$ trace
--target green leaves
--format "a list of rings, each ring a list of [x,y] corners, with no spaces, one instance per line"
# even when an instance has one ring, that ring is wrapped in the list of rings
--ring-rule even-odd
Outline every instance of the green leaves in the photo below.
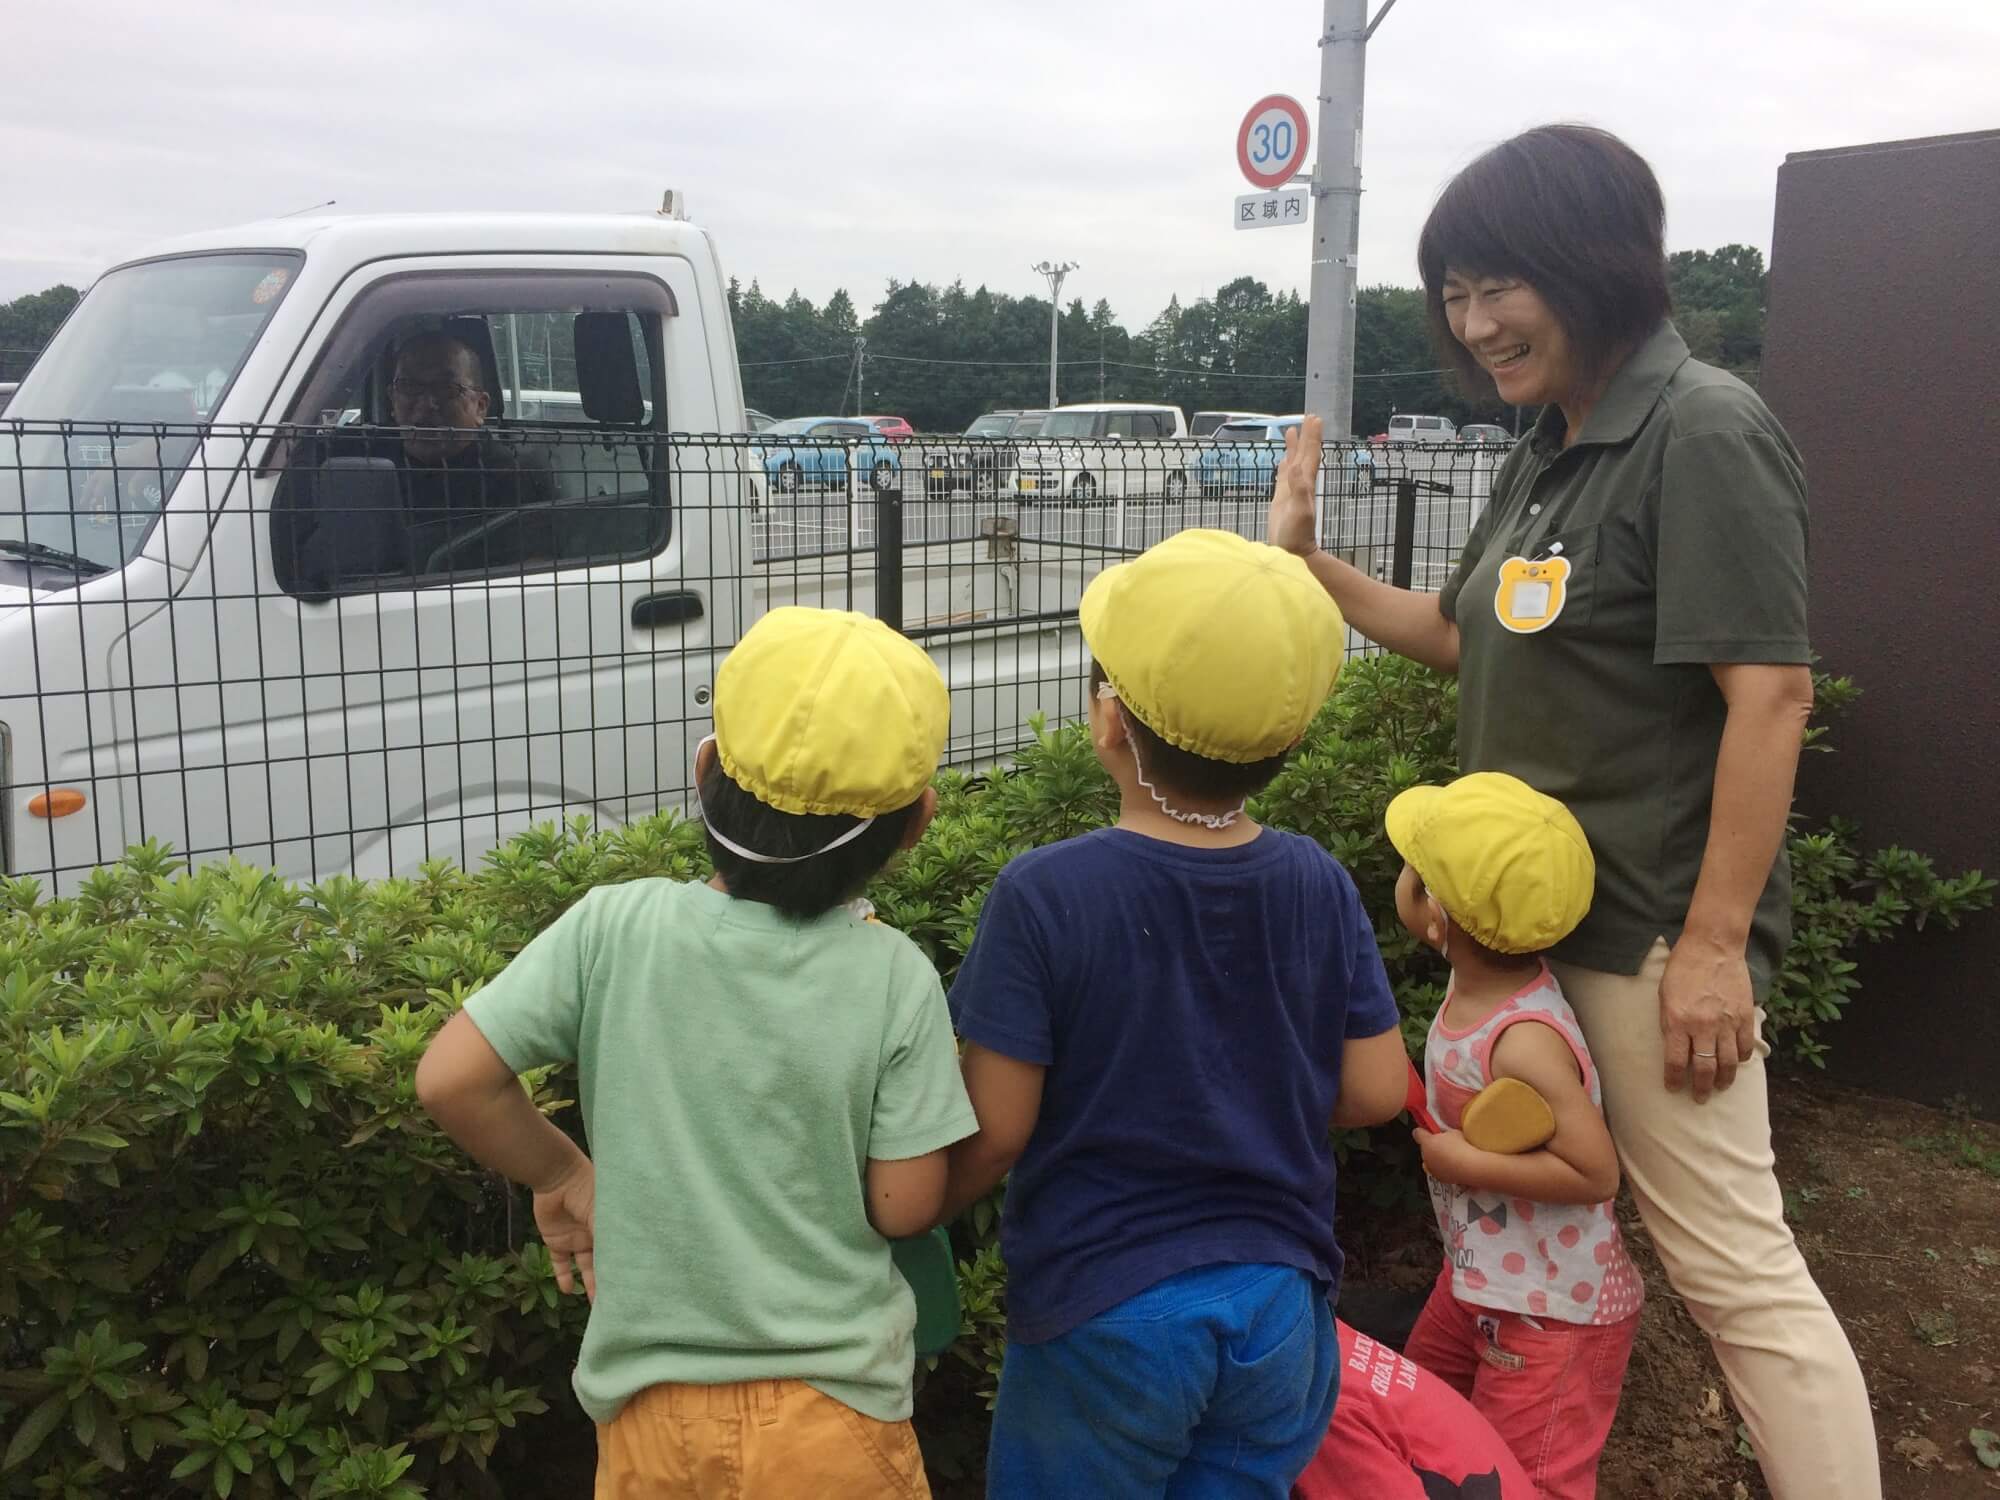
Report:
[[[451,1470],[483,1466],[566,1380],[586,1308],[551,1296],[545,1256],[526,1263],[514,1253],[507,1199],[416,1108],[411,1076],[437,1026],[569,901],[610,876],[666,868],[692,875],[699,838],[670,819],[637,831],[541,830],[538,856],[480,875],[436,865],[405,882],[338,881],[302,892],[260,870],[223,866],[190,870],[160,845],[87,877],[77,895],[47,902],[24,881],[0,886],[0,1370],[0,1500],[29,1496],[410,1497],[455,1492]],[[575,1093],[572,1074],[542,1085],[544,1108]]]

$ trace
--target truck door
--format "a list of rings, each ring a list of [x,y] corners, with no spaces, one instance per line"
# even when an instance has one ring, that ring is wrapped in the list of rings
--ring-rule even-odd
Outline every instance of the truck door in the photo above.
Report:
[[[695,746],[706,731],[714,662],[740,620],[734,476],[711,450],[667,439],[669,429],[713,433],[720,425],[694,267],[676,256],[591,257],[587,274],[565,259],[467,256],[377,263],[350,276],[320,312],[283,411],[292,428],[271,431],[244,504],[219,517],[208,557],[213,600],[196,588],[139,627],[157,639],[129,656],[214,691],[130,695],[142,716],[135,742],[176,745],[179,762],[135,779],[149,832],[174,838],[176,822],[292,878],[409,873],[435,857],[467,862],[532,824],[578,815],[617,824],[682,799]]]

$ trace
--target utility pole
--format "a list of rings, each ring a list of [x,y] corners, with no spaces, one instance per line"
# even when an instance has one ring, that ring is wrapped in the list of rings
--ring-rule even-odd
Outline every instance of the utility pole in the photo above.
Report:
[[[1068,273],[1080,267],[1074,262],[1053,263],[1046,260],[1030,268],[1048,280],[1051,294],[1051,325],[1048,405],[1052,409],[1058,405],[1058,339],[1061,287]]]
[[[1396,1],[1384,0],[1372,22],[1367,19],[1367,0],[1324,0],[1318,119],[1319,160],[1313,183],[1314,206],[1305,411],[1322,416],[1329,439],[1352,437],[1354,331],[1358,268],[1358,231],[1366,43]]]
[[[856,414],[860,415],[860,407],[867,404],[865,385],[865,353],[867,341],[866,337],[857,335],[854,339],[856,367]]]

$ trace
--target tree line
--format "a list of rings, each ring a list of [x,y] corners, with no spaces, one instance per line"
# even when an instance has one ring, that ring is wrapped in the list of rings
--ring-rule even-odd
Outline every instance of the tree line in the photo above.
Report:
[[[747,403],[777,417],[863,412],[901,415],[923,431],[959,431],[981,412],[1048,404],[1049,300],[989,289],[894,280],[866,318],[843,288],[818,305],[795,291],[781,301],[732,279],[729,292]],[[1296,411],[1302,404],[1308,307],[1305,299],[1246,275],[1186,304],[1177,297],[1136,333],[1125,326],[1103,298],[1090,307],[1074,298],[1060,314],[1060,401],[1158,401],[1194,410]],[[1363,435],[1384,431],[1392,413],[1417,411],[1514,426],[1511,409],[1469,401],[1439,367],[1420,290],[1380,285],[1360,290],[1356,308],[1354,426]],[[1755,382],[1761,354],[1767,275],[1762,253],[1752,246],[1728,245],[1713,251],[1680,251],[1669,257],[1676,322],[1696,355]],[[0,305],[0,379],[15,379],[78,299],[74,288],[59,286]]]

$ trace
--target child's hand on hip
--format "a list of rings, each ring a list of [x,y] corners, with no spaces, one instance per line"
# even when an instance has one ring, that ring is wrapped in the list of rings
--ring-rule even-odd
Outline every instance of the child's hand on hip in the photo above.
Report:
[[[1435,1132],[1419,1127],[1413,1130],[1413,1137],[1422,1155],[1424,1169],[1429,1176],[1439,1181],[1460,1186],[1478,1186],[1472,1179],[1477,1174],[1479,1161],[1487,1154],[1470,1144],[1458,1130]]]
[[[580,1276],[586,1295],[595,1302],[594,1245],[594,1207],[595,1181],[594,1162],[579,1153],[574,1164],[558,1179],[533,1195],[533,1212],[539,1230],[548,1249],[560,1291],[571,1294]]]

